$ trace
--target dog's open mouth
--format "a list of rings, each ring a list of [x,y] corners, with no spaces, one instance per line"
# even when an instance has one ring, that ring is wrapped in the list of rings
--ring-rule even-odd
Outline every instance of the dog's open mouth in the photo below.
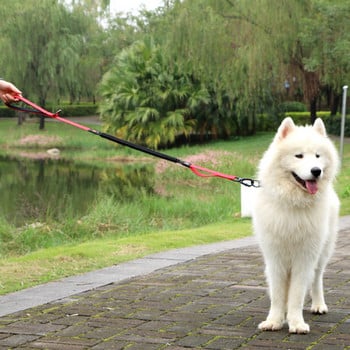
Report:
[[[318,190],[317,180],[304,180],[299,177],[296,173],[292,172],[292,174],[295,180],[310,194],[316,194]]]

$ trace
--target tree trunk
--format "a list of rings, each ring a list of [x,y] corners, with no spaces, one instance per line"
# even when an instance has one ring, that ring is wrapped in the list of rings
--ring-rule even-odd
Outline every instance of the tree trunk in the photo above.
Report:
[[[40,130],[44,130],[45,128],[45,118],[44,116],[40,116],[39,129]],[[41,97],[40,100],[40,106],[45,107],[45,102],[46,102],[45,98]]]
[[[341,95],[336,93],[332,92],[333,97],[331,101],[330,110],[332,116],[334,116],[336,115],[338,111],[338,107],[340,106],[341,99]]]
[[[45,128],[45,118],[44,116],[40,116],[39,125],[39,130],[44,130]]]
[[[317,97],[314,97],[310,102],[310,121],[311,125],[313,125],[317,117]]]
[[[17,116],[17,125],[20,125],[18,126],[22,125],[25,120],[25,113],[19,111],[15,113]]]
[[[319,95],[320,87],[320,83],[319,76],[318,72],[312,72],[304,71],[304,88],[305,98],[309,101],[310,113],[310,123],[313,124],[317,117],[317,100]]]

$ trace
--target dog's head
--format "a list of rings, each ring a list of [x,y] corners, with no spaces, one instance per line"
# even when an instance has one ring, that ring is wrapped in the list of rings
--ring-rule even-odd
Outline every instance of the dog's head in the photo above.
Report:
[[[274,186],[270,181],[272,177],[276,185],[282,186],[286,191],[288,187],[290,191],[290,196],[294,196],[292,190],[313,195],[319,192],[329,183],[333,181],[338,170],[339,162],[337,152],[333,144],[328,138],[324,124],[321,119],[317,119],[313,126],[300,127],[295,125],[292,119],[289,117],[283,120],[269,149],[266,153],[261,164],[261,173],[263,184],[266,183],[266,178],[271,177],[267,182]]]

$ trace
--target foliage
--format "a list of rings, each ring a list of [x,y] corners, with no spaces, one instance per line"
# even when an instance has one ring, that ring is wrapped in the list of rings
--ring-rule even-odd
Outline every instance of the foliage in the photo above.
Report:
[[[172,58],[184,66],[189,68],[198,79],[227,95],[234,106],[234,111],[231,116],[240,134],[240,127],[246,132],[253,131],[257,113],[275,113],[278,104],[289,97],[284,86],[285,81],[290,81],[292,93],[300,98],[304,98],[310,108],[313,119],[316,115],[316,103],[320,96],[322,90],[328,89],[333,96],[339,94],[340,88],[349,78],[349,62],[347,49],[350,44],[348,33],[350,24],[349,18],[350,12],[349,0],[326,1],[322,0],[292,1],[286,0],[275,2],[269,0],[251,1],[184,0],[173,2],[173,8],[164,15],[164,24],[153,27],[154,34]]]
[[[81,103],[79,104],[60,104],[58,107],[61,109],[60,116],[64,117],[91,116],[96,115],[98,114],[97,110],[98,106],[94,104],[88,103]],[[58,109],[57,106],[50,106],[49,104],[48,109],[51,110],[55,111]]]
[[[258,119],[257,130],[260,132],[272,131],[276,130],[283,119],[288,116],[292,118],[294,122],[298,125],[306,125],[310,124],[310,119],[309,112],[301,112],[287,111],[283,113],[274,117],[267,115],[259,115]],[[318,111],[316,116],[324,121],[327,131],[329,135],[337,136],[340,135],[341,125],[341,115],[331,115],[329,111]],[[344,133],[345,137],[350,137],[350,117],[348,114],[345,119],[345,128]]]
[[[0,39],[0,50],[6,54],[0,55],[0,59],[2,67],[2,77],[14,82],[23,92],[26,96],[38,101],[44,107],[48,99],[57,101],[62,97],[69,98],[71,102],[78,101],[83,97],[88,97],[91,101],[95,100],[96,86],[102,75],[108,61],[106,57],[112,49],[106,39],[108,35],[102,28],[100,23],[102,14],[105,15],[106,1],[74,1],[69,5],[69,1],[51,0],[44,0],[40,1],[30,0],[24,2],[20,0],[13,0],[10,7],[4,3],[0,5],[2,20],[0,24],[0,29],[7,34]]]
[[[296,101],[285,101],[284,103],[283,101],[279,107],[283,112],[306,112],[307,110],[306,106],[304,103]]]
[[[341,116],[337,115],[338,116],[329,116],[331,117],[325,119],[327,131],[331,134],[334,135],[340,135],[341,131]],[[345,123],[344,134],[346,137],[350,137],[350,117],[348,114],[345,119]]]
[[[0,104],[0,118],[10,118],[15,117],[16,113],[15,110],[9,109],[9,108],[5,106],[1,106]]]
[[[98,115],[97,109],[97,105],[91,103],[69,104],[61,103],[56,105],[56,104],[49,103],[45,106],[47,110],[56,112],[59,109],[61,109],[60,116],[65,117],[88,116]],[[16,116],[16,111],[5,106],[0,106],[0,118],[11,118]]]
[[[311,2],[313,16],[305,16],[301,19],[301,23],[303,30],[299,36],[303,45],[303,49],[308,52],[308,56],[303,56],[303,62],[306,70],[312,72],[314,71],[320,73],[320,82],[340,91],[342,86],[348,82],[350,77],[350,56],[349,52],[350,38],[348,34],[350,29],[350,0],[342,0],[314,1]]]
[[[267,77],[254,79],[254,75],[259,68],[258,66],[254,72],[249,71],[248,57],[243,50],[239,50],[240,40],[245,42],[245,38],[239,38],[243,27],[234,24],[230,18],[223,16],[221,10],[217,7],[218,1],[199,0],[189,1],[173,1],[173,7],[163,14],[163,22],[150,22],[149,30],[168,56],[170,61],[175,62],[186,72],[193,75],[207,87],[211,94],[212,103],[208,109],[203,111],[202,115],[197,118],[201,125],[201,129],[210,132],[212,128],[219,128],[219,136],[226,136],[231,134],[242,135],[250,134],[256,131],[256,117],[258,113],[274,111],[274,97],[270,92],[271,81]],[[264,49],[259,55],[266,54]]]
[[[105,72],[120,64],[122,55],[138,55],[136,46],[151,40],[157,53],[147,63],[153,79],[139,75],[134,94],[145,88],[156,97],[145,102],[145,96],[133,101],[139,106],[139,110],[126,110],[121,119],[104,114],[107,123],[120,133],[154,146],[166,145],[178,135],[194,133],[202,138],[215,138],[255,133],[259,122],[256,118],[263,113],[271,116],[278,113],[281,101],[292,99],[307,103],[313,118],[322,93],[327,93],[327,104],[336,115],[342,85],[349,81],[349,52],[350,0],[285,0],[274,2],[267,0],[249,2],[228,0],[167,0],[155,11],[142,11],[138,14],[109,14],[107,0],[90,1],[30,0],[26,1],[14,0],[10,5],[0,4],[0,10],[3,14],[0,29],[7,34],[0,39],[0,61],[3,68],[2,77],[15,82],[27,96],[44,105],[48,101],[59,104],[60,98],[69,98],[71,103],[87,98],[91,101],[98,101],[96,87]],[[107,75],[119,75],[117,82],[126,79],[125,86],[130,83],[130,77],[113,69]],[[174,92],[171,98],[165,98],[163,89]],[[126,130],[120,125],[129,124],[128,117],[135,123]],[[187,98],[179,103],[180,96],[175,97],[175,90]],[[284,87],[285,80],[290,82],[290,95]],[[121,57],[113,61],[116,54]],[[187,101],[189,94],[193,100]]]
[[[12,64],[7,66],[8,73],[24,91],[28,96],[38,95],[41,104],[44,105],[49,91],[58,92],[69,79],[73,79],[79,61],[78,46],[82,45],[81,29],[77,23],[77,19],[60,4],[49,0],[45,0],[38,2],[29,0],[24,3],[20,1],[13,1],[12,5],[5,10],[4,16],[5,20],[1,25],[2,30],[7,33],[6,38],[3,43],[7,53],[7,59],[11,58]],[[79,29],[73,31],[72,25]]]
[[[187,136],[195,130],[196,122],[195,117],[198,112],[209,103],[209,93],[193,76],[182,73],[176,63],[171,66],[164,56],[160,47],[154,44],[153,39],[148,38],[137,42],[128,49],[121,52],[116,58],[115,66],[105,75],[101,85],[101,93],[105,100],[101,107],[101,116],[108,126],[108,130],[113,132],[122,137],[130,139],[154,148],[174,142],[177,136],[182,134]]]
[[[348,33],[350,29],[350,0],[334,1],[315,0],[303,1],[293,0],[273,2],[267,0],[251,2],[235,2],[228,0],[224,7],[219,8],[224,17],[232,19],[232,25],[240,28],[236,37],[238,60],[247,66],[248,74],[246,83],[250,85],[254,82],[262,82],[269,77],[273,95],[284,92],[283,82],[288,79],[298,89],[302,90],[305,100],[309,104],[312,122],[316,115],[316,104],[321,92],[322,87],[328,86],[336,95],[341,90],[341,86],[349,79],[349,62],[347,49],[350,44]],[[266,84],[263,89],[269,89]]]

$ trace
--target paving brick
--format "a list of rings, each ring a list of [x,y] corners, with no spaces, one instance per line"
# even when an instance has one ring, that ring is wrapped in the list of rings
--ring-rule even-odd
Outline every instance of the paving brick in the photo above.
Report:
[[[0,347],[3,347],[14,348],[21,345],[26,344],[38,338],[38,336],[29,335],[25,334],[16,334],[18,335],[13,335],[6,338],[0,340]]]
[[[72,347],[88,349],[100,342],[101,341],[97,341],[94,339],[87,339],[75,337],[65,337],[55,334],[57,335],[50,335],[46,337],[40,338],[39,340],[29,343],[28,345],[32,347],[44,346],[44,348],[48,348],[60,346],[63,348],[68,346],[72,346]]]
[[[204,335],[188,335],[190,336],[185,337],[177,342],[178,345],[188,347],[194,348],[203,346],[211,340],[214,338],[212,336]]]
[[[350,254],[350,227],[340,233],[336,253],[327,269],[325,279],[327,301],[330,312],[326,315],[313,315],[307,310],[311,302],[308,298],[304,312],[305,320],[310,323],[311,331],[308,335],[288,334],[288,326],[277,332],[262,332],[257,329],[258,324],[266,318],[269,306],[261,254],[255,245],[247,248],[233,249],[199,257],[190,261],[162,269],[146,275],[133,278],[114,284],[110,284],[63,299],[9,315],[0,318],[0,349],[39,349],[80,350],[84,349],[103,350],[149,350],[183,350],[191,348],[195,349],[220,350],[240,348],[256,350],[261,349],[291,349],[334,350],[350,348]]]
[[[233,338],[217,337],[217,338],[210,342],[206,345],[206,349],[217,350],[230,350],[239,348],[241,345],[245,343],[245,339],[243,338]]]
[[[33,343],[29,343],[24,347],[22,347],[18,349],[29,350],[37,349],[50,350],[83,350],[87,349],[85,345],[64,344],[51,343],[37,341]]]
[[[27,321],[23,322],[21,321],[12,323],[0,328],[1,333],[19,334],[38,335],[44,335],[47,333],[58,331],[66,327],[62,325],[57,325],[49,323],[45,324],[38,322],[39,320],[35,322],[31,321]]]

